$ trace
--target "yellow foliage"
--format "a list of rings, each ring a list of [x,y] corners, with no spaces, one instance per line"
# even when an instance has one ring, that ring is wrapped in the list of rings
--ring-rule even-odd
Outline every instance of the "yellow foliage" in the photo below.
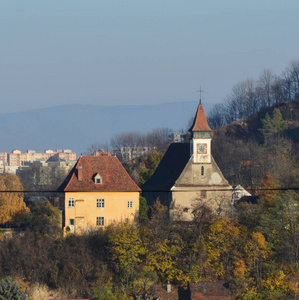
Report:
[[[19,222],[15,219],[20,219],[25,212],[29,211],[25,204],[23,200],[23,188],[21,183],[19,179],[16,175],[8,174],[10,175],[0,175],[0,224],[4,224],[8,222]]]
[[[236,277],[244,277],[246,270],[246,266],[244,260],[237,260],[239,261],[235,262],[235,266],[233,271],[233,275]]]

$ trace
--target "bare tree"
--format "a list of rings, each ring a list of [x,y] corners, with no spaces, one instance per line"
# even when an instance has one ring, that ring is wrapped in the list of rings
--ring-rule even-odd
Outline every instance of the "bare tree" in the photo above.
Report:
[[[169,145],[169,137],[170,129],[168,128],[157,128],[148,133],[145,137],[146,143],[148,147],[156,148],[157,151],[165,151],[166,149]]]
[[[260,106],[263,107],[267,106],[270,107],[273,103],[272,91],[274,80],[274,76],[271,70],[267,69],[264,69],[260,75],[257,88],[258,90],[258,94],[260,97]]]
[[[93,155],[98,152],[104,149],[104,150],[108,151],[109,149],[108,143],[94,143],[90,145],[87,149],[84,154],[87,155]]]
[[[111,139],[110,143],[114,151],[121,151],[121,148],[124,147],[135,147],[140,146],[143,141],[142,135],[140,133],[136,132],[124,132],[126,133],[121,133],[116,135],[116,136]]]
[[[295,60],[290,63],[286,70],[286,74],[289,79],[291,87],[291,91],[292,97],[293,98],[299,97],[299,60]]]
[[[216,104],[210,111],[207,118],[208,120],[208,122],[212,129],[213,128],[218,128],[224,125],[225,125],[225,105],[223,104]]]

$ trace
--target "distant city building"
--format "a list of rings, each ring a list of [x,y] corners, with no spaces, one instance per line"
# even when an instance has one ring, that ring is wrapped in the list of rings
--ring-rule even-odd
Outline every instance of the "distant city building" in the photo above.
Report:
[[[120,154],[119,152],[122,161],[129,161],[141,156],[144,155],[148,154],[155,150],[155,147],[149,147],[143,146],[145,147],[139,146],[135,147],[121,147]]]
[[[171,142],[178,143],[184,143],[186,138],[187,132],[171,132],[169,135],[169,139]]]
[[[15,149],[10,153],[4,152],[0,152],[0,173],[16,173],[16,170],[20,167],[28,166],[35,162],[53,162],[62,161],[69,162],[73,166],[77,159],[77,154],[73,152],[69,149],[61,150],[56,150],[54,151],[50,149],[45,150],[43,153],[39,153],[34,150],[28,150],[24,153],[17,149]]]
[[[12,153],[7,154],[7,156],[6,160],[8,164],[8,166],[18,166],[16,167],[24,166],[36,161],[46,161],[50,159],[50,161],[58,161],[62,160],[69,161],[76,161],[77,157],[76,153],[73,152],[69,149],[63,150],[58,150],[54,151],[50,149],[45,150],[44,153],[37,153],[37,152],[33,150],[29,150],[25,153],[22,153],[19,149],[18,151],[17,149],[12,151]],[[0,154],[0,161],[2,156]]]

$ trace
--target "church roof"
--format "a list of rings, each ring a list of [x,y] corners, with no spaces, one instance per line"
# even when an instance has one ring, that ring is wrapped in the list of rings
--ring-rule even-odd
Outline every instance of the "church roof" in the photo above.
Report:
[[[78,159],[76,164],[58,190],[66,192],[137,192],[141,191],[135,182],[131,178],[120,162],[118,158],[114,156],[83,156]],[[95,183],[95,175],[100,174],[102,180],[102,184]]]
[[[190,133],[192,131],[211,131],[213,130],[209,127],[205,114],[202,104],[200,103],[197,110],[194,120],[194,121],[190,129],[189,128]]]
[[[159,165],[154,173],[148,181],[144,184],[142,188],[143,192],[156,191],[168,191],[174,186],[175,182],[178,178],[184,169],[190,158],[190,143],[172,143],[169,147]]]

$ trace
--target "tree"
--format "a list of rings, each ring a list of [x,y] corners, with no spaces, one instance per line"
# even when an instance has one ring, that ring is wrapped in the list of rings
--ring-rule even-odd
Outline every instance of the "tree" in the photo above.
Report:
[[[279,109],[275,108],[272,113],[272,117],[270,117],[268,113],[266,114],[265,118],[261,120],[263,124],[263,126],[259,131],[263,134],[265,143],[266,143],[268,138],[272,136],[277,137],[280,133],[286,129],[287,129],[287,125],[285,121],[284,121],[281,113]]]
[[[134,226],[125,223],[120,225],[116,227],[114,232],[109,236],[109,238],[111,245],[110,249],[112,254],[112,260],[116,271],[120,278],[119,279],[124,293],[128,291],[132,284],[140,268],[143,258],[146,253],[146,246],[143,242],[139,233],[142,229],[134,228]],[[148,234],[143,233],[143,238]]]
[[[39,235],[44,235],[48,236],[59,237],[62,231],[61,228],[61,214],[58,208],[53,207],[50,202],[38,201],[34,201],[30,206],[30,212],[25,213],[24,223],[25,227],[31,230]]]
[[[140,169],[140,176],[139,181],[142,185],[151,177],[158,166],[164,155],[162,153],[155,151],[153,152],[152,152],[144,162],[144,166],[141,166]]]
[[[270,107],[273,103],[272,94],[272,89],[274,80],[274,76],[270,69],[264,69],[262,73],[260,75],[258,82],[258,89],[257,87],[259,98],[260,96],[260,107],[264,107],[266,106]]]
[[[22,221],[22,217],[28,209],[25,204],[23,200],[23,188],[21,183],[19,179],[16,175],[8,174],[10,175],[0,175],[0,192],[1,190],[0,197],[0,224],[7,224],[9,223],[19,225]]]
[[[224,104],[216,104],[210,111],[207,118],[208,120],[208,122],[211,128],[218,128],[223,126],[224,124],[225,126],[225,108]]]
[[[98,152],[100,152],[104,150],[104,151],[108,151],[109,149],[109,148],[107,143],[94,143],[90,145],[87,149],[85,153],[85,155],[94,155]]]
[[[17,282],[14,282],[10,277],[6,277],[0,281],[0,299],[3,300],[25,300],[26,298],[25,292],[21,289],[20,288]]]
[[[141,223],[147,220],[148,218],[148,207],[146,198],[144,198],[144,197],[140,195],[139,198],[139,222],[141,222]]]

